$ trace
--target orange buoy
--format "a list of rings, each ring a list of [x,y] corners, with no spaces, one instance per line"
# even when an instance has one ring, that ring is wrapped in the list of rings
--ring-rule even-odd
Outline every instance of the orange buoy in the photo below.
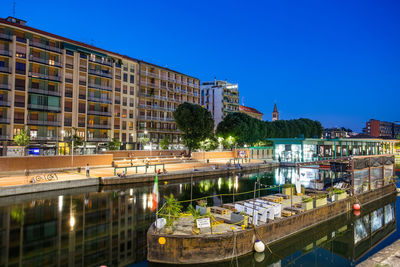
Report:
[[[356,216],[360,216],[361,213],[360,210],[353,210],[353,214]]]
[[[353,204],[353,209],[356,210],[360,210],[360,204],[356,203]]]

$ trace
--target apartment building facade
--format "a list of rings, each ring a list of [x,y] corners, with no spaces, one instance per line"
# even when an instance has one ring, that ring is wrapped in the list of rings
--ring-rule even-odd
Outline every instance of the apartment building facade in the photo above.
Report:
[[[181,103],[187,102],[195,104],[200,104],[200,80],[196,78],[165,68],[149,63],[143,61],[139,61],[140,71],[138,117],[138,123],[137,134],[139,138],[144,137],[148,137],[152,148],[157,149],[161,140],[168,139],[171,144],[170,148],[179,149],[183,148],[180,131],[178,130],[172,114]]]
[[[400,124],[395,123],[393,122],[389,122],[372,119],[370,119],[370,120],[366,122],[366,126],[365,131],[366,129],[366,134],[373,137],[397,138],[399,136],[400,132]]]
[[[10,147],[14,146],[13,137],[23,129],[28,131],[31,142],[29,149],[30,153],[45,155],[69,154],[72,137],[78,135],[83,142],[78,147],[77,153],[98,153],[114,138],[120,141],[123,149],[134,149],[138,147],[137,132],[143,120],[138,121],[138,114],[148,114],[148,109],[140,110],[138,104],[148,97],[139,96],[140,68],[146,69],[148,64],[133,58],[115,53],[26,26],[26,22],[10,17],[0,20],[0,155],[6,155]],[[199,97],[177,92],[166,105],[170,109],[164,117],[171,119],[171,113],[181,101],[195,101],[199,104]],[[199,86],[199,81],[182,74],[175,76],[181,79],[170,87],[175,90],[184,84],[186,90],[195,93],[194,85]],[[180,142],[179,134],[173,122],[168,122],[168,132],[173,140]],[[159,80],[153,84],[159,84],[160,97],[164,96],[161,68],[153,65],[160,73],[160,78],[149,77],[149,81]],[[142,91],[156,89],[149,83],[144,86]],[[149,109],[156,111],[164,104],[157,101],[157,108]],[[144,120],[152,125],[158,130],[156,122]],[[168,70],[163,73],[175,73],[174,71]],[[155,130],[157,134],[163,131]],[[141,79],[146,82],[145,76]]]
[[[203,82],[201,88],[201,105],[210,111],[214,119],[215,129],[227,114],[234,112],[239,112],[239,95],[238,84],[229,83],[228,81],[215,80],[210,82]]]

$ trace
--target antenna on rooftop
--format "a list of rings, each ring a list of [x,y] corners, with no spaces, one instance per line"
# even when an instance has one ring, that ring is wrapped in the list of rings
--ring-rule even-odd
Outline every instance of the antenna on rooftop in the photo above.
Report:
[[[16,11],[15,13],[16,7],[16,1],[13,1],[13,12],[12,13],[14,18],[15,16]]]

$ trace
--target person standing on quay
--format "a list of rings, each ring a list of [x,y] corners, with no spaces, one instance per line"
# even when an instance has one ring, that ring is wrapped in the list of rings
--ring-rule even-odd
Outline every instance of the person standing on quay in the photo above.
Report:
[[[86,176],[89,177],[90,175],[90,171],[89,164],[87,164],[85,170],[86,168]]]

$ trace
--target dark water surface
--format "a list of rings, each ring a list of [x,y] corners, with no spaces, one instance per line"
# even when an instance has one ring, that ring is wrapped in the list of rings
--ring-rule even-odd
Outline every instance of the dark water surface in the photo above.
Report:
[[[82,188],[73,190],[0,198],[0,266],[97,266],[101,265],[114,266],[162,266],[146,262],[146,231],[156,217],[151,210],[151,196],[152,184],[144,185]],[[360,216],[349,214],[342,216],[278,243],[274,244],[269,248],[274,253],[254,254],[213,266],[322,266],[351,266],[371,255],[399,238],[397,214],[400,204],[399,197],[391,196],[364,208]],[[180,182],[160,184],[160,196],[173,194],[180,200],[187,200],[216,194],[248,192],[253,190],[255,182],[259,181],[262,188],[284,182],[279,169],[273,171],[232,177],[224,177],[212,179],[194,180],[191,187],[190,178]],[[240,195],[208,198],[208,205],[213,205],[245,199],[253,197],[253,192]],[[261,191],[261,195],[277,192],[277,188]]]

